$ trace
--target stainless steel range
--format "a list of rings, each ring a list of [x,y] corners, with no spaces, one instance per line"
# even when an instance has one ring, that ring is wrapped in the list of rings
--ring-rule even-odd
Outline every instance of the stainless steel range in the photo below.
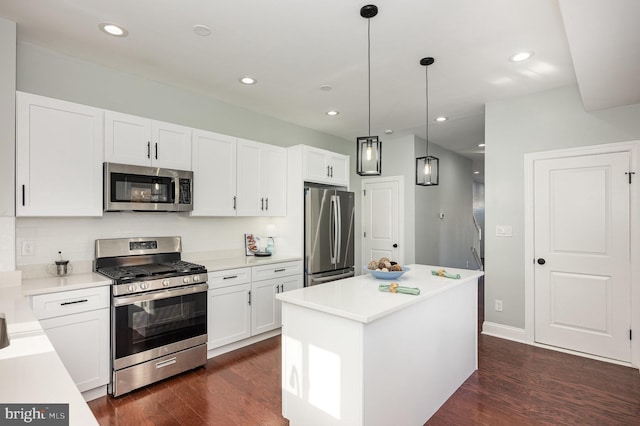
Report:
[[[95,242],[95,271],[113,279],[111,313],[111,344],[112,378],[109,391],[113,396],[119,396],[143,386],[205,364],[207,355],[207,272],[204,266],[181,260],[182,245],[180,237],[159,237],[153,238],[101,239]]]

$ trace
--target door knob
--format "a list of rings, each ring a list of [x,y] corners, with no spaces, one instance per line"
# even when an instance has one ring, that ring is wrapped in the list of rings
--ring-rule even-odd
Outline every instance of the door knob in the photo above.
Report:
[[[393,248],[397,248],[398,246],[398,244],[393,244]]]
[[[546,262],[544,258],[539,258],[538,257],[537,262],[539,265],[544,265]]]

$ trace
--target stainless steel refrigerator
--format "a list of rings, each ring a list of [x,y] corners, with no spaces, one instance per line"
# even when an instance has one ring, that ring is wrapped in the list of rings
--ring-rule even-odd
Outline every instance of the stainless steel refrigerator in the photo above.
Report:
[[[318,187],[305,187],[305,221],[304,225],[305,251],[305,287],[349,277],[354,275],[354,218],[355,214],[354,193],[340,190]]]

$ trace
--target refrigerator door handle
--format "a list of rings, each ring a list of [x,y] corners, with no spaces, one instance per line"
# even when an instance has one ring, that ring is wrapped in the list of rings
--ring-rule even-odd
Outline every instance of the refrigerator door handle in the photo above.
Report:
[[[337,263],[338,231],[338,219],[339,221],[338,210],[337,198],[334,194],[330,198],[331,211],[330,218],[330,236],[333,240],[330,245],[331,253],[330,252],[331,263],[335,265]]]
[[[336,264],[340,263],[342,240],[342,216],[340,198],[339,196],[336,196],[336,204],[337,208],[336,219],[337,227],[336,250]]]

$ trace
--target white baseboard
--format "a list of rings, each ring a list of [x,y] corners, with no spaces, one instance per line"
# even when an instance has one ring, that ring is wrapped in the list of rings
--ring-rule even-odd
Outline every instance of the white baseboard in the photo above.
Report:
[[[263,333],[237,342],[231,343],[221,347],[209,349],[207,353],[207,359],[209,359],[232,351],[267,339],[281,334],[281,328]]]
[[[82,392],[82,395],[86,403],[87,402],[88,402],[96,399],[103,396],[107,395],[107,385],[104,385],[99,387]]]
[[[558,347],[547,345],[527,340],[525,330],[518,328],[496,323],[489,322],[485,321],[483,324],[482,334],[526,344],[546,349],[569,354],[605,362],[621,365],[634,368],[639,368],[630,363],[597,356]]]
[[[528,341],[526,338],[525,329],[509,326],[501,324],[484,321],[482,329],[482,334],[484,334],[496,337],[514,341],[527,344],[532,344],[533,342]]]

